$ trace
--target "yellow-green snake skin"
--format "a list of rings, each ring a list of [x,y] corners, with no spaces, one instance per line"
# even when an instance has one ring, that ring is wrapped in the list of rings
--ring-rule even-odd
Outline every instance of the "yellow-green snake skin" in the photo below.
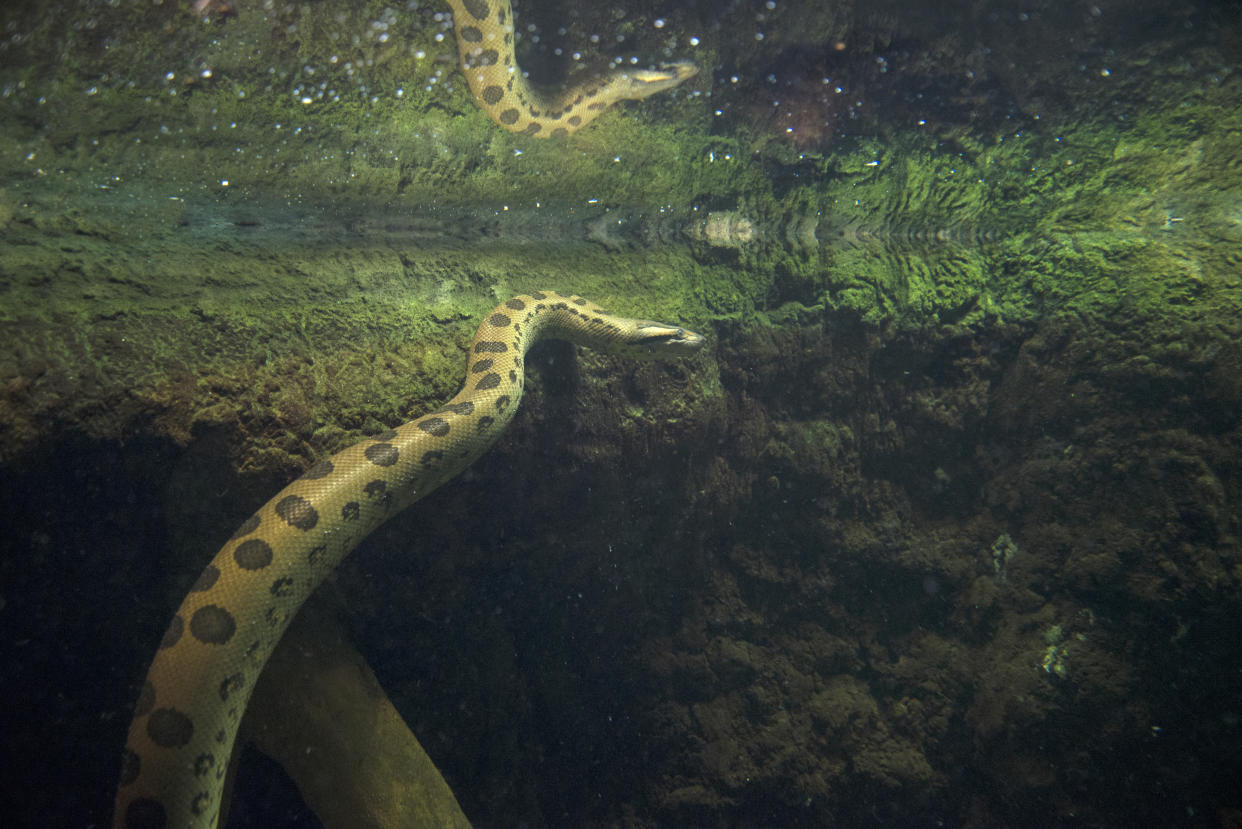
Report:
[[[480,105],[495,122],[512,131],[538,137],[559,137],[574,131],[592,120],[613,103],[620,100],[639,100],[676,86],[697,73],[697,66],[687,61],[669,63],[656,70],[636,69],[617,69],[605,75],[571,87],[556,95],[545,95],[531,86],[515,62],[513,16],[509,0],[446,0],[452,10],[462,67],[470,89]]]
[[[224,778],[237,730],[258,675],[297,610],[326,575],[374,528],[462,471],[495,441],[513,416],[524,387],[523,357],[539,338],[560,338],[593,348],[639,356],[676,357],[698,351],[704,338],[677,326],[613,316],[586,299],[548,291],[514,297],[495,308],[482,323],[470,344],[464,388],[442,408],[354,445],[314,465],[274,497],[239,528],[194,583],[164,635],[141,690],[125,748],[114,821],[116,829],[216,827]]]

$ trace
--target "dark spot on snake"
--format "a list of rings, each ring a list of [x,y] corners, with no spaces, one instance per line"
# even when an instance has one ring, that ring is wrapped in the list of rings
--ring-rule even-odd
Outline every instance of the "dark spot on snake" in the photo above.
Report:
[[[365,493],[372,498],[382,497],[387,492],[387,485],[385,481],[377,479],[368,483],[364,488]]]
[[[481,373],[490,370],[494,362],[494,360],[490,358],[486,358],[478,361],[473,364],[470,369],[471,373]]]
[[[510,402],[510,397],[507,395],[503,395],[497,399],[495,404],[497,411],[503,412],[506,409]]]
[[[505,342],[483,341],[475,344],[474,349],[475,353],[503,353],[508,350]]]
[[[270,627],[277,627],[285,620],[285,615],[279,612],[277,608],[273,606],[266,609],[265,614],[265,619]]]
[[[484,0],[463,0],[462,6],[477,20],[484,21],[488,17],[490,9]]]
[[[423,431],[438,437],[446,436],[450,430],[449,424],[441,418],[437,417],[430,417],[417,423],[418,427]]]
[[[192,634],[197,640],[207,644],[224,644],[231,639],[236,629],[236,622],[228,611],[216,605],[207,605],[196,610],[190,621],[189,627]]]
[[[556,129],[551,133],[552,137],[557,138],[565,138],[568,134],[568,130],[562,127]]]
[[[133,783],[139,775],[141,770],[141,760],[139,756],[127,746],[123,749],[122,762],[122,768],[121,777],[119,783],[122,787]]]
[[[603,102],[595,102],[588,104],[587,109],[593,111],[601,111],[606,108],[607,104]]]
[[[154,709],[156,700],[156,691],[152,683],[148,681],[144,681],[135,709],[135,717],[139,717],[144,716]]]
[[[479,58],[481,65],[486,66],[495,65],[499,63],[499,55],[496,49],[486,49],[480,53]]]
[[[538,301],[546,299],[546,294],[542,292],[537,291],[533,292],[529,295],[534,300]]]
[[[490,416],[482,416],[478,422],[478,431],[484,431],[490,427],[494,422],[494,418]]]
[[[475,387],[476,390],[488,390],[496,388],[500,385],[501,379],[499,374],[493,372],[486,375],[479,380]]]
[[[516,372],[514,370],[510,370],[509,374],[510,382],[516,382],[517,378]]]
[[[224,729],[220,729],[215,736],[216,742],[222,744],[226,742],[227,738],[227,731]]]
[[[303,473],[303,478],[312,480],[326,477],[334,471],[334,466],[330,459],[322,459],[314,464]]]
[[[494,327],[503,328],[509,326],[511,322],[510,317],[505,314],[497,312],[487,318],[487,323]]]
[[[424,465],[428,465],[437,462],[441,459],[443,454],[442,451],[436,450],[431,450],[424,453],[421,460]]]
[[[179,642],[184,632],[184,621],[178,613],[172,619],[161,640],[159,647],[161,649],[171,648]]]
[[[360,515],[360,510],[358,502],[354,501],[350,501],[343,505],[341,511],[341,517],[345,520],[357,520]]]
[[[156,745],[166,748],[177,748],[188,744],[193,735],[194,727],[190,718],[181,712],[170,708],[155,709],[150,715],[147,724],[147,731],[150,738]]]
[[[291,593],[291,588],[294,580],[290,577],[280,577],[271,583],[269,590],[272,595],[279,598],[288,597]]]
[[[314,565],[318,564],[320,560],[326,553],[326,545],[318,545],[310,550],[307,555],[307,560],[309,564]],[[350,502],[355,504],[356,507],[356,502]]]
[[[371,444],[364,450],[364,454],[369,461],[377,466],[386,467],[394,465],[398,461],[399,455],[399,450],[395,447],[388,443]]]
[[[195,758],[194,767],[196,776],[202,776],[208,774],[214,766],[215,762],[214,756],[208,753],[202,753]]]
[[[235,532],[232,537],[234,539],[247,535],[255,531],[259,526],[261,522],[261,518],[258,514],[254,514],[243,523]]]
[[[506,12],[502,9],[497,10],[497,22],[503,25],[505,21],[506,17]]]
[[[466,401],[461,403],[448,406],[445,410],[458,415],[464,416],[472,414],[474,410],[474,403],[470,401]]]
[[[190,588],[190,592],[203,592],[209,590],[217,581],[220,575],[220,571],[213,565],[208,565],[203,571]]]
[[[291,526],[305,531],[314,528],[318,521],[318,513],[307,499],[296,495],[289,495],[277,503],[275,509],[276,513]]]
[[[248,539],[237,546],[233,554],[235,562],[244,570],[253,571],[263,569],[273,561],[273,550],[268,543],[260,539]]]
[[[485,88],[482,92],[480,96],[487,105],[493,106],[499,102],[504,96],[504,91],[500,86],[493,85]]]
[[[538,123],[532,122],[522,131],[522,134],[529,135],[534,135],[541,131],[542,125]]]
[[[125,818],[125,829],[165,829],[167,825],[167,816],[164,806],[157,800],[150,798],[140,798],[131,802],[127,808]]]
[[[498,117],[499,122],[505,125],[510,126],[514,124],[518,120],[519,116],[518,110],[514,108],[509,108],[511,109],[504,110]]]
[[[397,437],[397,431],[393,429],[388,429],[369,437],[372,440],[383,442],[391,441]]]
[[[573,303],[580,306],[583,306],[587,304],[587,300],[581,297],[576,297],[572,299]]]
[[[457,33],[460,38],[466,42],[475,43],[481,42],[482,38],[482,33],[478,27],[468,25],[460,28]]]
[[[210,795],[206,792],[199,792],[193,799],[191,803],[191,811],[197,816],[201,816],[207,809],[210,805]]]
[[[222,702],[227,702],[233,694],[237,693],[244,689],[245,685],[245,675],[239,672],[231,675],[222,680],[218,688],[218,694]]]

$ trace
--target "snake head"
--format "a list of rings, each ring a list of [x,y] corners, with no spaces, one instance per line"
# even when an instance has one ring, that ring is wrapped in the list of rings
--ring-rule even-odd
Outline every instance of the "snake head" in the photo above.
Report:
[[[634,338],[626,347],[626,351],[636,357],[660,359],[672,359],[691,355],[701,350],[707,340],[701,335],[682,327],[651,321],[641,320],[636,322],[636,330]]]
[[[692,61],[684,60],[661,65],[658,69],[644,69],[626,70],[618,74],[614,81],[616,87],[615,92],[620,99],[639,100],[677,86],[698,73],[698,68]]]

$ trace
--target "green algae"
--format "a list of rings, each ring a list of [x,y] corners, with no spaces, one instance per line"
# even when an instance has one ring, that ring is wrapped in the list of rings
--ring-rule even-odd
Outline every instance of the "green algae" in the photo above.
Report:
[[[361,429],[367,394],[387,421],[405,399],[427,404],[451,391],[458,368],[446,355],[465,341],[478,316],[510,292],[546,287],[583,293],[619,311],[666,319],[771,324],[766,312],[788,304],[888,330],[1033,322],[1051,315],[1105,319],[1120,314],[1144,326],[1181,328],[1235,307],[1242,200],[1237,77],[1162,76],[1156,103],[1127,114],[1086,101],[1078,108],[1002,134],[955,127],[904,129],[878,124],[875,136],[853,136],[810,159],[760,149],[747,132],[717,134],[700,98],[686,93],[621,106],[567,141],[536,141],[498,129],[470,100],[433,3],[402,14],[373,2],[351,10],[311,3],[208,23],[167,7],[113,9],[69,33],[33,6],[5,13],[22,23],[2,106],[12,139],[0,144],[6,238],[0,319],[31,334],[4,369],[14,388],[37,388],[31,375],[94,376],[100,387],[177,406],[170,389],[197,396],[178,376],[236,377],[255,359],[297,376],[288,354],[324,369],[396,348],[435,354],[435,370],[387,395],[365,382],[348,394],[323,395],[323,379],[299,378],[315,413],[298,428],[320,430],[335,416]],[[537,239],[479,246],[408,239],[365,240],[376,213],[398,225],[411,212],[480,207],[505,215],[553,212],[585,227],[614,213],[661,228],[655,243],[582,239],[541,245]],[[332,245],[249,244],[244,230],[278,202],[320,215]],[[734,210],[759,228],[754,242],[723,249],[690,242],[684,229],[711,210]],[[234,224],[214,239],[186,239],[192,204],[227,205]],[[131,201],[123,213],[95,210],[81,190],[94,188]],[[718,57],[718,43],[695,53],[707,65]],[[59,405],[54,395],[30,409],[46,411]],[[585,30],[610,21],[588,18],[574,23]],[[188,435],[193,415],[172,431]]]
[[[544,287],[583,293],[617,312],[683,322],[712,336],[710,354],[675,372],[583,356],[574,391],[577,434],[556,481],[529,488],[513,515],[548,514],[573,499],[583,466],[652,457],[649,503],[688,504],[667,512],[677,532],[655,533],[641,520],[598,537],[723,575],[687,645],[696,667],[672,684],[691,698],[685,718],[668,731],[669,758],[706,733],[705,766],[661,766],[678,789],[657,814],[668,824],[711,822],[757,792],[787,792],[792,823],[872,782],[934,796],[948,758],[942,738],[964,724],[983,746],[999,734],[1037,736],[1040,758],[1073,759],[1072,746],[1044,747],[1056,687],[1039,668],[1045,632],[1062,621],[1050,602],[1002,623],[1011,603],[1043,599],[998,588],[987,548],[998,514],[1035,515],[1055,498],[1077,515],[1068,526],[1029,518],[1015,568],[1040,561],[1035,588],[1059,602],[1072,590],[1124,604],[1130,619],[1177,600],[1174,613],[1204,601],[1192,566],[1228,585],[1228,479],[1190,461],[1159,467],[1172,433],[1125,441],[1132,422],[1112,417],[1142,399],[1153,422],[1207,420],[1206,430],[1236,423],[1242,223],[1242,93],[1235,73],[1213,73],[1204,57],[1147,61],[1140,76],[1110,53],[1114,80],[1067,81],[1042,101],[1031,92],[1066,66],[1043,67],[1027,89],[1010,69],[1011,118],[966,126],[880,119],[870,133],[840,139],[813,158],[714,122],[707,96],[680,95],[617,108],[565,143],[533,141],[502,131],[473,106],[432,15],[438,3],[395,14],[372,2],[355,11],[308,3],[203,25],[171,7],[121,6],[109,37],[69,28],[28,8],[31,61],[4,61],[0,155],[0,459],[41,451],[67,434],[101,441],[170,438],[197,461],[223,445],[228,468],[211,481],[269,491],[317,457],[431,408],[458,388],[465,345],[482,313],[511,294]],[[1064,691],[1145,724],[1148,715],[1105,654],[1137,651],[1074,639]],[[959,611],[936,636],[926,617],[905,642],[878,634],[911,608],[959,593],[982,567]],[[710,211],[734,212],[755,222],[756,240],[730,248],[693,239],[685,230]],[[1100,522],[1100,479],[1131,502],[1138,474],[1168,498]],[[456,534],[481,483],[461,480],[465,493],[445,511],[453,562],[492,550]],[[551,699],[575,711],[566,644],[542,662]],[[1049,781],[1024,779],[997,768],[1005,801],[1046,804]],[[1134,552],[1199,530],[1220,528],[1153,567]],[[707,66],[760,52],[720,36],[695,55]],[[671,600],[666,582],[625,607],[627,626]],[[954,531],[939,520],[972,499],[983,489],[974,526]],[[515,654],[505,623],[487,608],[496,653]],[[830,678],[862,664],[884,679],[869,686]],[[899,578],[859,580],[857,561],[882,562]],[[827,35],[790,25],[768,29],[768,42]],[[596,497],[596,515],[633,509],[629,497]],[[599,29],[640,32],[636,21],[600,15]],[[392,17],[388,46],[370,38],[369,22]],[[755,680],[725,693],[712,684],[746,670]],[[647,231],[590,234],[613,217]],[[481,526],[520,546],[509,518]],[[944,41],[925,60],[969,60]],[[747,542],[742,511],[768,511]],[[787,618],[798,619],[786,636],[754,646]],[[713,640],[727,644],[714,663],[699,654]],[[929,571],[941,581],[935,598],[918,585]],[[424,233],[426,215],[445,217],[435,238]],[[1151,668],[1188,659],[1181,644]],[[1164,641],[1157,621],[1134,641]],[[437,628],[447,647],[476,646]],[[483,712],[489,686],[469,680]],[[771,674],[794,653],[807,664]],[[999,50],[1005,63],[1022,64],[1019,49]],[[546,405],[556,381],[534,383]],[[1111,678],[1092,686],[1091,663]],[[367,35],[343,45],[334,31]],[[638,783],[653,804],[659,784]]]

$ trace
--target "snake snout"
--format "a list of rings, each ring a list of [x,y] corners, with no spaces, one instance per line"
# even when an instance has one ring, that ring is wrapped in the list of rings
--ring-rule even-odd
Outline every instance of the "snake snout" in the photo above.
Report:
[[[670,341],[670,346],[675,347],[679,353],[690,353],[698,351],[705,345],[706,341],[704,336],[692,331],[677,327],[675,336]]]
[[[686,328],[650,321],[642,321],[638,326],[640,335],[633,344],[636,348],[639,356],[648,356],[657,358],[685,356],[699,351],[707,340],[701,335]]]

